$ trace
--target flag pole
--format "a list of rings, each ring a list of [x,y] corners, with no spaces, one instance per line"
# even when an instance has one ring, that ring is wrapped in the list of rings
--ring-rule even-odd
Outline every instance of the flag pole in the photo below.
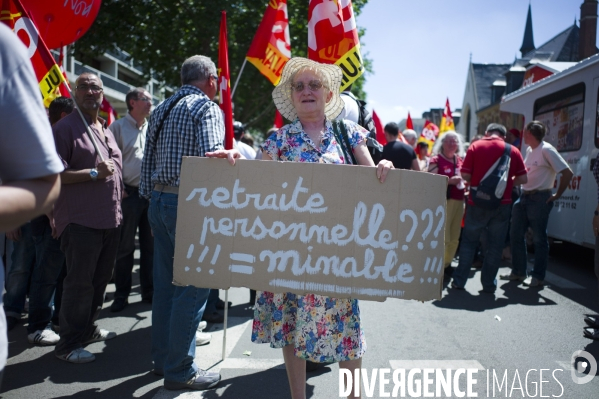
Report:
[[[243,62],[242,66],[238,75],[232,91],[231,97],[233,98],[236,90],[236,88],[239,82],[239,80],[241,76],[247,61],[247,58],[244,58],[244,62]]]
[[[97,154],[100,158],[101,162],[105,160],[100,151],[94,136],[90,128],[81,111],[77,105],[75,100],[75,108],[78,112],[86,128],[87,133],[95,149]],[[27,18],[32,19],[27,11],[23,6],[20,0],[14,0],[15,5],[19,12],[23,13]],[[70,88],[63,75],[62,82],[65,86],[73,99],[75,99],[74,93]],[[41,37],[39,39],[43,46],[48,51]]]

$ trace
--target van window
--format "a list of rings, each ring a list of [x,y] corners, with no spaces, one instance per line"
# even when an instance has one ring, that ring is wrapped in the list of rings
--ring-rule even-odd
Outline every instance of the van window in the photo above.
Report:
[[[534,119],[542,122],[547,128],[547,132],[544,140],[550,143],[560,152],[573,151],[580,149],[582,142],[584,109],[585,87],[584,82],[536,100],[534,108]]]

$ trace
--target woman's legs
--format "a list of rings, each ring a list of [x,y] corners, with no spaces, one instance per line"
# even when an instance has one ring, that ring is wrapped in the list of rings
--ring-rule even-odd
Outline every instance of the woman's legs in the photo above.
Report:
[[[353,377],[355,376],[354,369],[361,369],[362,360],[361,358],[357,359],[346,361],[339,362],[339,369],[346,369],[350,371]],[[355,386],[355,380],[348,398],[360,398],[361,386],[361,381],[358,381],[358,390],[356,393]]]
[[[284,357],[292,399],[306,399],[306,361],[294,355],[294,345],[288,345],[282,348]]]

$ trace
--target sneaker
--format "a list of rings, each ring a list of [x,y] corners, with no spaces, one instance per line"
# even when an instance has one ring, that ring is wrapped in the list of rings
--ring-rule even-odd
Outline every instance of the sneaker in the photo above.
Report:
[[[53,331],[48,328],[47,329],[34,331],[34,333],[28,334],[28,342],[35,345],[44,346],[56,345],[60,339],[59,335],[58,335]]]
[[[542,280],[538,280],[537,278],[533,277],[529,277],[522,283],[526,286],[533,287],[539,287],[544,285],[544,281]]]
[[[202,331],[207,327],[207,322],[203,320],[201,321],[200,322],[198,326],[197,331],[201,332]]]
[[[196,375],[186,382],[182,382],[164,381],[164,385],[165,389],[170,390],[181,390],[185,389],[198,390],[203,390],[211,388],[217,385],[221,379],[221,377],[219,373],[210,372],[202,370],[197,370]]]
[[[224,310],[225,308],[225,302],[219,298],[215,305],[216,309]],[[227,303],[229,310],[232,306],[232,302],[230,301],[229,301]]]
[[[96,327],[96,329],[92,335],[88,340],[84,342],[84,346],[91,343],[109,340],[115,338],[117,334],[114,332],[110,332],[107,330]]]
[[[210,343],[211,339],[211,334],[198,331],[196,331],[195,336],[196,347],[197,346],[201,346]]]
[[[207,313],[205,311],[202,317],[202,320],[212,323],[223,323],[224,321],[224,316],[221,314],[217,312]]]
[[[526,276],[522,276],[515,274],[512,272],[513,273],[500,275],[500,279],[502,280],[515,281],[522,281],[526,280]]]
[[[57,358],[71,363],[78,364],[86,363],[91,362],[95,360],[95,356],[91,353],[82,348],[78,348],[67,354],[63,355],[56,355]]]
[[[597,316],[592,316],[588,315],[586,316],[585,316],[584,320],[587,324],[587,325],[591,327],[595,327],[599,328],[599,317]]]
[[[124,298],[116,297],[110,307],[110,311],[113,312],[121,312],[128,304],[128,302],[126,298]]]
[[[599,328],[588,327],[584,327],[586,328],[583,328],[584,336],[591,339],[595,340],[599,340]]]

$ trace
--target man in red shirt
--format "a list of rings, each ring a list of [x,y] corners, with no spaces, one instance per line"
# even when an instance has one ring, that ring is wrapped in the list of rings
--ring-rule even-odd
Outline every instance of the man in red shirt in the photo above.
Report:
[[[496,278],[511,214],[511,199],[512,185],[527,183],[526,169],[520,151],[512,145],[510,155],[510,165],[507,185],[501,203],[497,209],[489,210],[476,206],[469,196],[466,211],[466,217],[459,252],[459,264],[453,274],[452,288],[459,289],[464,289],[474,258],[479,239],[486,228],[488,236],[488,246],[481,273],[481,281],[484,292],[494,293],[497,285]],[[462,178],[470,183],[470,185],[476,187],[493,164],[504,154],[506,129],[503,125],[492,123],[487,128],[484,138],[473,143],[468,150],[461,170]]]

